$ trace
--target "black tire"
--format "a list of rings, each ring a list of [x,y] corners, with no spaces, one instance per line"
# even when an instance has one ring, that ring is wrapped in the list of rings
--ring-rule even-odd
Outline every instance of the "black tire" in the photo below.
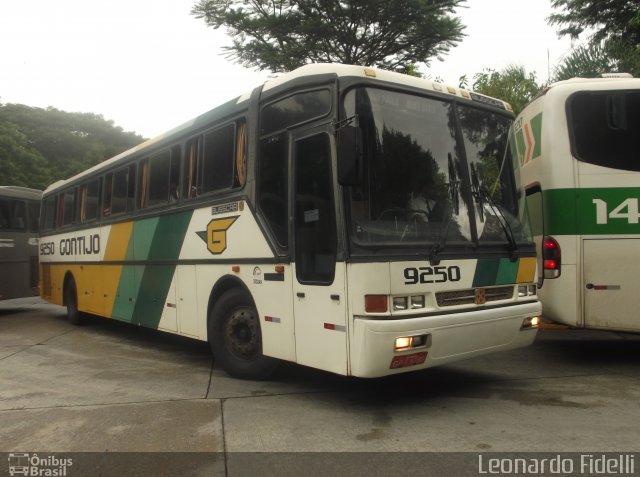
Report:
[[[67,310],[67,320],[72,324],[77,325],[81,325],[83,321],[82,317],[82,313],[78,309],[77,288],[74,280],[71,276],[67,282],[64,291],[64,300]]]
[[[212,309],[209,317],[208,328],[209,343],[216,362],[230,375],[237,378],[246,379],[262,380],[268,378],[276,369],[278,365],[278,360],[263,355],[259,316],[251,297],[241,289],[233,289],[226,292],[217,300]]]

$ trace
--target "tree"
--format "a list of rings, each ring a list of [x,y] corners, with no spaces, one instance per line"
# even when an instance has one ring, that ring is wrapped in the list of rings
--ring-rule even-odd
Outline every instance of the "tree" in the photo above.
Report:
[[[501,71],[496,71],[492,69],[486,69],[482,72],[474,75],[473,90],[483,94],[501,99],[511,104],[515,114],[519,113],[527,102],[528,102],[543,89],[543,85],[537,83],[536,74],[532,73],[527,74],[523,66],[519,65],[510,65]],[[460,79],[466,82],[466,77]]]
[[[621,71],[626,71],[640,77],[640,0],[552,0],[551,6],[561,11],[549,16],[548,21],[551,25],[560,26],[559,35],[567,35],[575,39],[585,32],[589,34],[589,42],[591,46],[601,44],[607,54],[615,62],[614,66]]]
[[[28,187],[42,190],[51,182],[49,165],[44,157],[37,151],[31,148],[27,136],[20,132],[15,124],[0,121],[0,185],[10,185]]]
[[[200,0],[192,9],[193,14],[215,29],[224,27],[232,38],[232,45],[224,48],[229,58],[248,67],[255,67],[276,72],[289,71],[310,62],[333,62],[374,66],[404,72],[408,65],[419,63],[429,64],[430,58],[443,56],[463,38],[463,26],[459,18],[452,16],[456,7],[467,0]]]
[[[0,104],[0,185],[18,185],[42,189],[57,180],[67,178],[142,142],[143,138],[133,133],[126,132],[101,116],[89,113],[70,113],[51,108],[34,108],[19,104]]]
[[[596,43],[592,43],[585,45],[581,45],[572,49],[568,56],[564,57],[554,69],[553,81],[559,81],[577,77],[599,77],[603,73],[612,72],[615,68],[615,63],[600,44]]]

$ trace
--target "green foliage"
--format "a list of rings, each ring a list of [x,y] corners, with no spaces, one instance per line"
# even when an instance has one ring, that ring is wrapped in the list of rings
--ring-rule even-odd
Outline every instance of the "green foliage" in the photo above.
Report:
[[[486,69],[482,72],[474,75],[473,90],[482,94],[498,98],[510,103],[516,115],[521,111],[525,104],[529,101],[543,89],[543,84],[538,84],[535,72],[527,74],[523,66],[519,65],[511,65],[500,71],[496,71],[492,69]],[[459,80],[466,84],[467,79],[464,77]]]
[[[553,81],[559,81],[577,77],[585,77],[587,78],[600,77],[602,73],[610,72],[615,70],[614,62],[601,45],[596,43],[586,45],[582,45],[575,48],[570,51],[569,55],[562,59],[560,63],[555,67]]]
[[[430,58],[443,56],[462,39],[464,27],[458,18],[452,16],[456,7],[467,0],[198,0],[191,12],[212,27],[226,29],[232,40],[232,45],[224,48],[228,57],[246,66],[278,72],[291,70],[311,62],[332,62],[380,67],[403,72],[407,70],[406,65],[429,62]]]
[[[142,142],[143,138],[133,133],[126,132],[101,116],[89,113],[70,113],[51,108],[43,109],[17,104],[0,104],[0,185],[17,185],[41,189],[58,180],[67,178]]]
[[[548,18],[549,24],[560,26],[559,34],[577,38],[584,33],[588,33],[590,47],[601,46],[608,57],[614,69],[631,73],[635,76],[640,76],[640,0],[551,0],[552,7],[559,10]],[[575,55],[581,55],[585,52],[577,51]]]

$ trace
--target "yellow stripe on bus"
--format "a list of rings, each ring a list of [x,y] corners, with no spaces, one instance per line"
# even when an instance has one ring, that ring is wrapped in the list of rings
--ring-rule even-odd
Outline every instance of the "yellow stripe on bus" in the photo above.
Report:
[[[133,228],[133,222],[126,222],[111,226],[110,232],[104,257],[104,261],[123,261],[125,258]]]
[[[117,295],[118,287],[123,267],[122,265],[107,265],[96,266],[92,272],[93,278],[97,280],[102,280],[103,304],[104,308],[103,315],[111,317],[113,308]],[[121,261],[125,259],[133,228],[133,222],[127,222],[114,225],[111,228],[104,257],[104,262],[113,261]]]
[[[516,279],[516,283],[530,283],[534,281],[536,266],[536,257],[526,257],[519,260],[519,266]]]

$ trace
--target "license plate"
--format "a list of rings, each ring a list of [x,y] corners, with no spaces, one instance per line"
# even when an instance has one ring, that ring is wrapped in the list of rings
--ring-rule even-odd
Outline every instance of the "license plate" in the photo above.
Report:
[[[393,357],[391,362],[390,369],[396,369],[411,366],[422,364],[425,362],[427,356],[427,352],[419,352],[419,353],[397,356]]]

